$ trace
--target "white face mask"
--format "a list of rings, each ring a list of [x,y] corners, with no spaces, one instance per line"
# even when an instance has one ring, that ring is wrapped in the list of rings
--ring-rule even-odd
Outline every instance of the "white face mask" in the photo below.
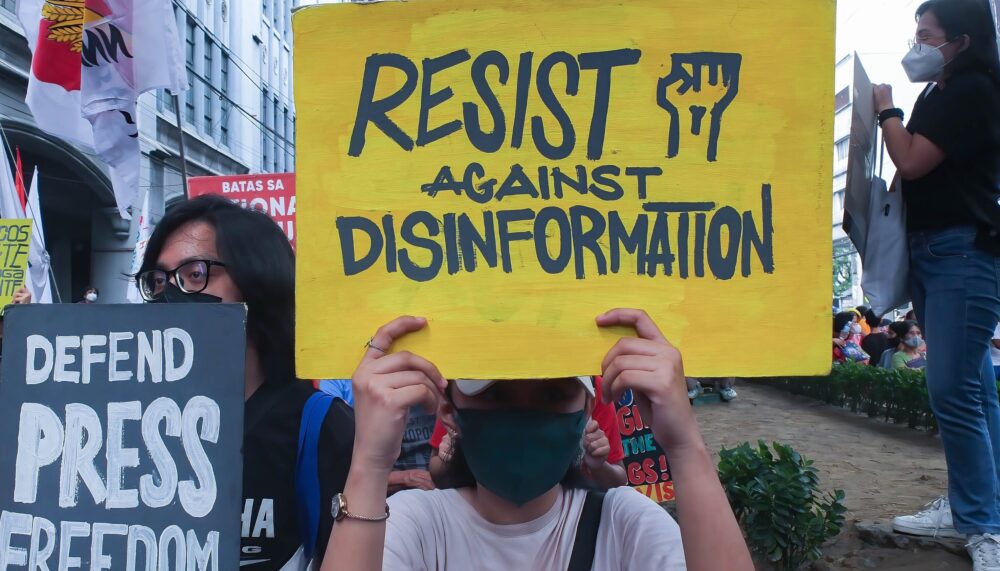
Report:
[[[97,301],[98,297],[97,293],[91,292],[90,292],[85,295],[85,299],[89,302],[93,303]]]
[[[951,42],[947,42],[941,46],[935,47],[916,43],[904,57],[901,63],[910,81],[915,83],[935,81],[940,77],[947,63],[940,48]]]

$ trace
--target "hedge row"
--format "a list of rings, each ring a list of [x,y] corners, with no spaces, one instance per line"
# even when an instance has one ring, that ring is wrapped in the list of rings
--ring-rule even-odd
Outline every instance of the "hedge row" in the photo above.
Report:
[[[864,413],[871,417],[881,417],[888,422],[905,423],[911,428],[936,429],[936,421],[930,407],[924,374],[923,370],[897,369],[888,369],[852,363],[834,364],[829,376],[813,377],[791,377],[760,379],[770,385],[797,394],[820,400],[832,405],[847,408],[854,412]]]

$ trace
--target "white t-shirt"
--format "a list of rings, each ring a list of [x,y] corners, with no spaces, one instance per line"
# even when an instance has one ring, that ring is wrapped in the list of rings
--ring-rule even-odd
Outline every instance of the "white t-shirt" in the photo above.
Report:
[[[991,341],[989,346],[991,359],[994,366],[1000,366],[1000,350],[995,347]],[[1000,339],[1000,324],[998,324],[995,330],[992,339]]]
[[[578,521],[586,495],[585,490],[565,490],[547,513],[535,520],[521,524],[499,525],[488,522],[454,489],[429,491],[409,490],[392,495],[388,500],[391,516],[387,522],[383,571],[466,571],[474,569],[488,571],[561,571],[567,569],[571,555]],[[664,509],[642,494],[628,487],[610,489],[605,497],[596,543],[593,571],[642,570],[670,571],[686,569],[679,527]]]

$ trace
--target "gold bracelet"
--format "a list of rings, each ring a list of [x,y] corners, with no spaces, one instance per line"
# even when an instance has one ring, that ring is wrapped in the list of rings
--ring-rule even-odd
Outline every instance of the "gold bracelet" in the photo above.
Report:
[[[331,511],[334,521],[340,521],[344,519],[352,519],[371,522],[379,522],[387,520],[389,516],[389,507],[386,503],[385,514],[378,516],[368,516],[353,514],[348,511],[346,496],[342,493],[338,493],[332,500]]]

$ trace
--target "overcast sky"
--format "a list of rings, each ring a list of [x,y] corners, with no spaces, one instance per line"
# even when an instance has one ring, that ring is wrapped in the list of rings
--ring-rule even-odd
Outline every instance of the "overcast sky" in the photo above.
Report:
[[[908,42],[915,32],[914,12],[922,0],[839,0],[837,18],[837,60],[853,51],[857,53],[872,83],[887,83],[892,85],[896,105],[906,111],[908,116],[913,103],[925,84],[910,84],[899,62],[908,50]]]

